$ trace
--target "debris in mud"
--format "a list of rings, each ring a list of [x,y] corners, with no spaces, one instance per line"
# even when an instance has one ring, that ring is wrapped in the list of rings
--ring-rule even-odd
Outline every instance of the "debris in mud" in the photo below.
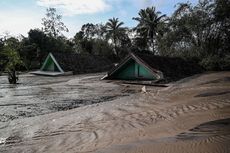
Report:
[[[23,118],[28,117],[33,117],[39,115],[44,115],[44,114],[53,112],[58,111],[64,111],[69,110],[83,106],[110,101],[111,101],[119,97],[127,96],[123,94],[121,95],[109,96],[105,96],[93,99],[81,99],[69,100],[55,101],[47,103],[41,104],[13,104],[1,105],[4,106],[12,106],[16,107],[14,109],[22,108],[23,110],[16,111],[15,114],[11,115],[4,114],[0,114],[0,122],[7,122],[11,120],[17,119],[23,117]],[[46,108],[47,109],[46,111],[42,110]]]
[[[6,140],[6,138],[0,138],[0,145],[3,144],[5,144]]]
[[[9,144],[18,143],[22,142],[22,138],[16,135],[15,136],[11,136],[5,139],[5,143],[3,144]]]
[[[122,81],[123,84],[138,85],[149,86],[164,87],[169,87],[167,85],[160,83],[162,84],[152,81]]]
[[[137,93],[139,90],[126,89],[125,89],[120,92],[125,93],[133,94]]]
[[[146,90],[146,86],[143,86],[141,90],[142,90],[142,93],[146,93],[147,91]]]
[[[18,116],[27,117],[33,117],[34,116],[32,112],[23,111],[19,111],[17,112]]]
[[[98,99],[88,99],[90,100],[84,99],[69,100],[65,100],[62,102],[58,102],[58,103],[56,102],[52,103],[50,107],[48,108],[51,110],[60,111],[64,111],[76,108],[83,106],[99,103],[104,102],[111,101],[117,98],[118,97],[125,96],[123,95],[118,95],[114,96],[107,96],[101,97]]]
[[[12,103],[10,104],[0,104],[0,106],[12,106],[23,107],[32,106],[36,106],[36,104],[22,104]]]
[[[11,115],[4,114],[0,114],[0,122],[6,122],[12,120],[19,118],[18,117]]]
[[[13,136],[11,136],[7,138],[0,138],[0,145],[6,145],[11,144],[18,143],[22,142],[22,138],[17,135]]]

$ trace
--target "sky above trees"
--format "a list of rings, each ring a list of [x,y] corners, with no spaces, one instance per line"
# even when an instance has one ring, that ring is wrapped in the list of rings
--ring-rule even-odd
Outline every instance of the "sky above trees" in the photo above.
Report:
[[[136,17],[140,9],[149,6],[155,6],[157,10],[162,12],[164,14],[171,15],[175,9],[175,5],[182,2],[187,2],[187,0],[19,0],[0,0],[0,35],[4,35],[7,33],[16,36],[20,34],[27,36],[28,31],[31,29],[43,27],[41,26],[42,19],[45,15],[47,7],[55,7],[59,13],[63,15],[63,21],[69,29],[68,33],[63,34],[68,37],[73,37],[83,24],[88,23],[105,23],[110,18],[115,17],[119,18],[119,20],[124,22],[124,26],[131,27],[136,26],[137,22],[131,19],[132,17]],[[190,0],[191,4],[196,4],[198,0]]]

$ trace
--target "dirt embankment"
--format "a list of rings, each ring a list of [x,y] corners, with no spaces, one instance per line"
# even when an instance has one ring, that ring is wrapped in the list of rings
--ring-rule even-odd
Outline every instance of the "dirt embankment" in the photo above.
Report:
[[[90,78],[86,78],[84,84],[88,84],[89,89],[85,95],[95,97],[95,91],[102,91],[107,95],[108,93],[120,95],[125,93],[125,96],[117,97],[108,102],[89,105],[70,110],[51,113],[34,117],[17,119],[10,121],[1,123],[0,132],[1,141],[0,148],[0,152],[42,152],[63,152],[74,153],[78,152],[87,153],[91,152],[106,153],[124,152],[129,153],[185,153],[198,153],[202,152],[207,153],[225,153],[230,152],[230,131],[229,127],[230,109],[230,72],[221,72],[217,73],[208,73],[187,78],[171,84],[165,88],[147,87],[147,93],[140,93],[141,86],[130,86],[128,87],[106,82],[102,88],[97,81],[93,83]],[[68,84],[75,85],[80,83],[70,80]],[[134,90],[133,94],[126,94],[130,90]],[[60,98],[66,96],[60,95],[63,91],[58,93]],[[69,93],[66,98],[72,98]],[[47,94],[44,99],[50,99]],[[65,89],[67,85],[62,85]]]

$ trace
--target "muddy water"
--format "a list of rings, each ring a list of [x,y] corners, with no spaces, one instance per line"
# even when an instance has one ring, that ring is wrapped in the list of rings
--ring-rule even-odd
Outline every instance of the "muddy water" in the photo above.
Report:
[[[228,78],[230,77],[230,72],[220,72],[194,76],[171,84],[166,88],[147,87],[147,93],[140,93],[141,86],[123,86],[119,84],[108,82],[94,81],[96,76],[84,76],[76,82],[75,78],[71,78],[67,81],[55,83],[58,89],[63,88],[62,92],[58,92],[58,97],[69,99],[73,97],[69,92],[75,91],[76,85],[83,84],[83,89],[80,93],[85,93],[87,98],[97,99],[98,95],[109,96],[120,95],[116,97],[109,98],[109,102],[91,104],[73,109],[58,112],[56,108],[54,112],[32,117],[24,117],[0,123],[0,152],[42,152],[68,152],[72,153],[81,152],[95,152],[106,153],[110,152],[145,153],[186,153],[198,153],[202,152],[207,153],[226,153],[230,152],[230,140],[229,129],[230,107],[230,82]],[[66,93],[64,92],[68,85],[75,86]],[[43,94],[44,101],[51,99],[49,95]],[[135,91],[131,95],[129,91]],[[42,86],[51,87],[43,84]],[[34,90],[33,86],[30,91]],[[37,101],[42,101],[42,98]],[[12,102],[9,99],[8,103]]]

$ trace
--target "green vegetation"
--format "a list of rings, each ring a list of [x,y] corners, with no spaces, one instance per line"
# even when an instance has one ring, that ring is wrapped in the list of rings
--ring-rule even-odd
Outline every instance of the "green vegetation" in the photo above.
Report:
[[[10,84],[16,84],[18,80],[17,72],[16,69],[17,67],[22,65],[22,62],[18,53],[12,45],[13,44],[7,43],[4,47],[3,51],[2,52],[2,56],[6,57],[5,58],[4,66],[4,70],[6,71],[8,75],[8,79]]]
[[[68,39],[61,33],[69,30],[61,20],[62,16],[57,14],[55,8],[48,8],[46,16],[42,20],[42,29],[31,29],[28,33],[28,37],[21,36],[20,38],[15,38],[7,36],[0,38],[0,71],[7,70],[9,66],[7,62],[22,59],[24,66],[16,66],[17,70],[30,70],[39,68],[47,54],[52,51],[59,52],[90,54],[98,55],[106,57],[112,61],[117,62],[124,57],[131,51],[148,51],[157,55],[175,57],[181,57],[188,60],[192,60],[198,63],[207,70],[230,70],[230,0],[201,0],[195,6],[188,2],[178,4],[174,13],[169,17],[157,11],[155,7],[148,7],[137,12],[137,17],[133,17],[133,20],[137,21],[137,26],[132,28],[127,28],[124,23],[117,18],[111,18],[105,23],[96,24],[88,23],[84,24],[79,32],[77,32],[73,38]],[[15,55],[10,60],[5,53],[7,49],[9,54]],[[15,62],[13,67],[21,63]],[[11,42],[11,46],[7,45]]]
[[[54,8],[48,8],[47,10],[46,17],[42,19],[43,23],[41,24],[44,26],[43,31],[50,36],[52,36],[56,38],[59,34],[61,34],[62,31],[67,32],[68,32],[68,29],[61,20],[63,16],[56,14],[56,9]]]
[[[124,23],[119,21],[119,19],[117,18],[111,18],[113,19],[108,19],[110,20],[106,23],[105,27],[106,27],[107,38],[110,40],[112,40],[113,45],[113,49],[115,54],[119,59],[120,57],[120,53],[118,48],[121,43],[123,35],[126,35],[125,31],[126,29],[121,27]]]
[[[160,34],[160,27],[164,22],[164,20],[163,19],[167,16],[165,15],[158,16],[162,13],[160,12],[156,12],[156,11],[155,7],[149,7],[145,9],[141,9],[138,14],[140,16],[133,18],[133,19],[139,22],[135,30],[137,33],[137,38],[142,41],[140,42],[146,42],[142,44],[144,44],[147,46],[142,46],[146,48],[144,49],[151,50],[155,55],[156,51],[156,48],[155,50],[156,45],[157,35]],[[150,49],[151,48],[153,49]]]

